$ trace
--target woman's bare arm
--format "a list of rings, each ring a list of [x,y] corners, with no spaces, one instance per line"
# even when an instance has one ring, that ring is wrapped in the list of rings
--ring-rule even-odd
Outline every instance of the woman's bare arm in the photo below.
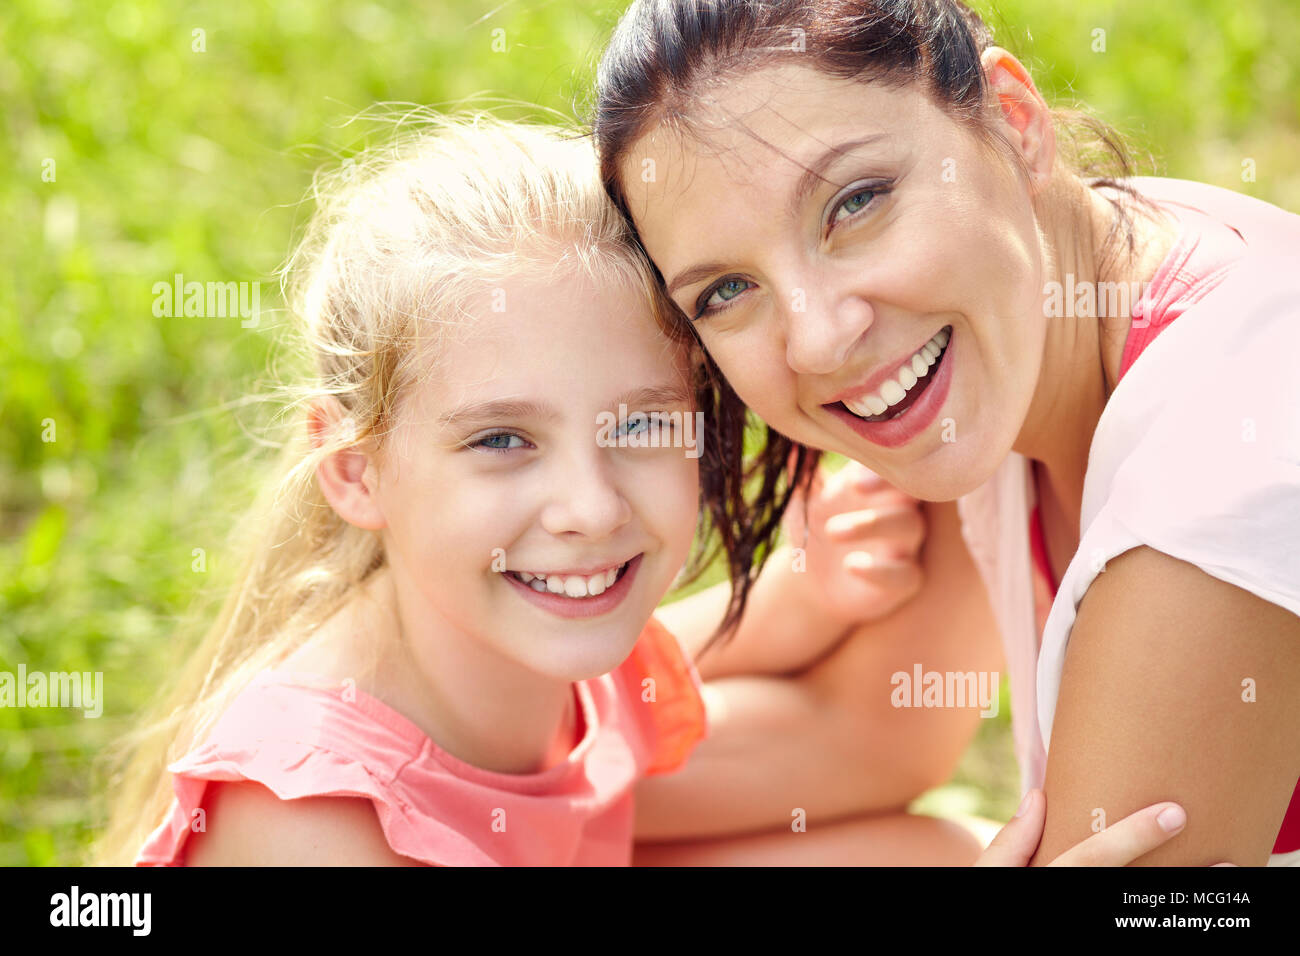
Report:
[[[1174,800],[1187,810],[1188,824],[1179,838],[1137,860],[1140,865],[1205,865],[1223,860],[1245,866],[1265,864],[1300,771],[1300,617],[1153,549],[1138,548],[1113,559],[1084,596],[1070,640],[1054,722],[1046,777],[1047,815],[1045,834],[1033,863],[1040,864],[1092,833],[1096,824],[1113,822],[1137,808],[1158,800]]]
[[[740,833],[789,824],[796,808],[821,821],[904,806],[916,795],[947,780],[980,723],[979,707],[893,707],[891,677],[899,671],[911,675],[916,665],[929,672],[1002,672],[1001,644],[983,584],[962,540],[955,503],[924,505],[928,536],[922,551],[923,582],[919,594],[885,619],[860,626],[818,664],[792,677],[733,677],[707,682],[711,733],[679,772],[645,779],[637,785],[637,838],[659,840]]]

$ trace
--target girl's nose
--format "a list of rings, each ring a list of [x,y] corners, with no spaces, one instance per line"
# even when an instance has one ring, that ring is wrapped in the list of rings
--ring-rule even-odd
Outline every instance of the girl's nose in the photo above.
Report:
[[[835,301],[809,295],[804,309],[788,309],[787,336],[787,364],[797,374],[829,374],[843,366],[854,346],[874,322],[874,311],[866,299],[856,295],[846,295]]]
[[[551,500],[542,512],[541,523],[546,532],[555,535],[575,534],[595,539],[608,537],[631,519],[631,507],[617,483],[608,462],[603,460],[601,447],[593,447],[582,455],[569,457],[556,469]]]

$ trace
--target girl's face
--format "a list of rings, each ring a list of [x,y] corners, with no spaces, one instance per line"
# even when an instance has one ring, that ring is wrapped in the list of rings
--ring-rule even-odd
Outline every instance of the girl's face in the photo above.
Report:
[[[1045,338],[1041,244],[1027,184],[913,86],[899,89],[833,78],[804,65],[761,69],[717,87],[692,111],[690,133],[655,126],[633,145],[621,166],[621,181],[639,233],[679,305],[742,400],[777,430],[800,442],[855,458],[913,496],[936,501],[953,499],[984,482],[1009,452],[1025,420],[1039,373]]]
[[[395,573],[416,596],[414,607],[404,609],[418,625],[464,635],[529,671],[569,682],[604,674],[622,662],[687,558],[698,517],[697,439],[684,353],[659,330],[641,293],[629,287],[570,277],[544,281],[512,280],[486,292],[471,307],[472,321],[449,327],[436,370],[404,402],[379,468],[377,498],[386,522],[385,541]]]

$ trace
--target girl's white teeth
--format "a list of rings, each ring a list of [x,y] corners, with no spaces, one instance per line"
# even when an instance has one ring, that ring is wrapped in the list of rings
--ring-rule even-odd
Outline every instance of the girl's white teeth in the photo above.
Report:
[[[621,565],[591,576],[569,575],[548,575],[525,572],[516,572],[521,580],[537,591],[564,595],[571,598],[581,598],[599,595],[612,586],[626,565]]]
[[[925,376],[936,362],[949,340],[950,334],[946,328],[941,330],[919,350],[896,372],[895,377],[885,381],[876,393],[862,396],[842,402],[849,410],[860,417],[878,416],[903,400],[907,393]]]

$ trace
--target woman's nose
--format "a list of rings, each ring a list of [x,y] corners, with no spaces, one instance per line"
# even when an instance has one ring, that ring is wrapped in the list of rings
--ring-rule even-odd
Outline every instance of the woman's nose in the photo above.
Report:
[[[793,296],[787,319],[787,364],[797,374],[829,374],[843,366],[854,346],[873,323],[874,311],[866,299],[856,295],[845,295],[833,301],[809,294],[802,304]]]

